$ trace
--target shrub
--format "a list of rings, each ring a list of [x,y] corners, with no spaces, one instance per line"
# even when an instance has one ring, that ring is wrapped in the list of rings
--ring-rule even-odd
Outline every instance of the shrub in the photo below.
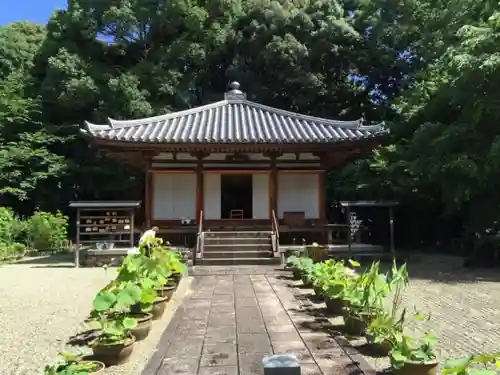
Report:
[[[68,218],[59,211],[55,214],[40,211],[31,216],[27,221],[26,228],[26,236],[29,247],[39,250],[59,250],[65,247],[67,239]]]
[[[25,222],[24,222],[16,217],[11,209],[6,207],[0,207],[0,244],[10,244],[14,242],[22,239],[24,232],[25,226]]]
[[[0,261],[2,260],[6,260],[17,259],[23,257],[25,253],[26,247],[24,244],[20,243],[13,243],[9,244],[5,243],[0,243]]]

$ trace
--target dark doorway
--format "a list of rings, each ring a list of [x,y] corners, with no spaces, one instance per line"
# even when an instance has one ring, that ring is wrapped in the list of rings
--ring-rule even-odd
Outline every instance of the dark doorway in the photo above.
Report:
[[[251,219],[253,216],[252,210],[253,202],[252,174],[246,174],[242,175],[234,174],[223,175],[221,177],[221,215],[222,219]]]

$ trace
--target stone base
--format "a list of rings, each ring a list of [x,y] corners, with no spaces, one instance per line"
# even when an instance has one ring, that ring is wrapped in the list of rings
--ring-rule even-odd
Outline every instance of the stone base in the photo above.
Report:
[[[109,250],[102,250],[92,249],[82,250],[79,257],[81,266],[90,267],[101,267],[105,265],[110,266],[120,266],[125,258],[132,249],[133,248],[116,248]],[[179,250],[184,252],[184,258],[187,263],[189,251],[187,252],[182,248],[170,248],[175,251],[179,251]]]
[[[81,259],[81,265],[88,267],[101,267],[105,265],[110,266],[120,266],[124,260],[125,256],[121,256],[115,255],[117,256],[107,255],[100,255],[98,256],[85,254]]]
[[[90,249],[81,251],[80,256],[80,265],[88,267],[101,267],[105,265],[110,266],[120,266],[131,248],[115,248],[117,249],[100,250],[94,249]]]

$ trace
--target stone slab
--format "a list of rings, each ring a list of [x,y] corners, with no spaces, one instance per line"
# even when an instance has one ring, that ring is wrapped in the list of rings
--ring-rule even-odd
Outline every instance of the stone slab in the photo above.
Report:
[[[169,326],[162,336],[150,365],[143,371],[141,375],[263,375],[262,359],[267,355],[278,354],[296,354],[301,366],[302,375],[346,375],[352,373],[351,369],[357,369],[357,375],[364,375],[360,368],[350,359],[356,355],[348,353],[324,332],[305,329],[302,325],[316,322],[301,308],[301,301],[295,298],[285,281],[276,276],[262,272],[254,271],[242,274],[219,274],[209,273],[205,276],[196,276],[192,294],[183,303],[172,320],[173,326]]]

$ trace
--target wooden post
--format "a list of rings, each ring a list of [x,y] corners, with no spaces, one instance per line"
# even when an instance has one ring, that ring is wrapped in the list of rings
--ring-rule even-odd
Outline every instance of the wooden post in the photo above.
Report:
[[[154,191],[153,190],[153,172],[149,170],[149,167],[146,172],[145,191],[145,222],[147,227],[149,228],[151,227],[152,215],[152,203]]]
[[[130,247],[133,248],[134,248],[134,221],[135,215],[133,210],[131,211],[130,220]]]
[[[201,158],[199,158],[196,171],[196,184],[197,182],[196,189],[196,221],[198,224],[201,219],[201,212],[204,207],[204,182],[203,167],[203,163]]]
[[[79,259],[80,245],[80,208],[77,208],[77,212],[76,229],[77,233],[76,234],[76,247],[74,250],[74,256],[75,268],[79,268],[80,263]]]
[[[320,224],[325,224],[326,220],[326,204],[325,183],[325,172],[323,171],[318,173],[317,178],[318,176],[318,211]]]
[[[389,215],[390,235],[390,249],[393,259],[395,258],[395,250],[394,231],[394,223],[393,212],[393,208],[391,205],[389,208]]]
[[[348,231],[348,246],[349,256],[352,257],[352,243],[351,224],[351,213],[350,206],[347,205],[346,208],[346,217],[348,228],[347,233]]]
[[[269,209],[270,211],[269,216],[272,220],[272,212],[274,211],[276,215],[278,215],[277,210],[277,188],[278,190],[277,183],[278,185],[277,178],[276,156],[272,155],[271,158],[271,163],[270,167],[271,171],[270,173],[269,188]]]

